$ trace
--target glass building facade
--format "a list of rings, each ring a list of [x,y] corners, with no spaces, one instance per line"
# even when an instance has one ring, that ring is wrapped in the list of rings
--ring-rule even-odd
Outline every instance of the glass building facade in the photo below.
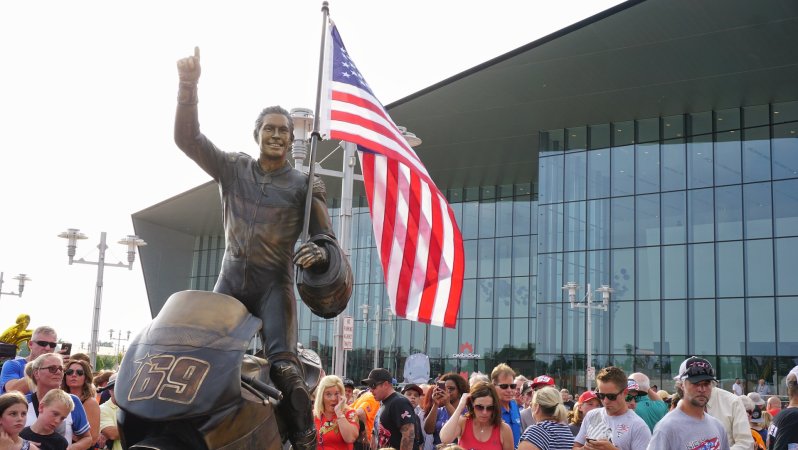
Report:
[[[578,295],[583,297],[586,284],[611,286],[614,290],[607,312],[592,310],[592,363],[597,367],[617,365],[628,371],[645,371],[660,388],[673,389],[671,378],[687,355],[702,355],[714,363],[723,387],[729,388],[736,377],[751,380],[764,378],[783,390],[781,378],[794,364],[798,349],[798,279],[795,275],[798,256],[798,101],[554,130],[541,133],[539,168],[539,222],[536,359],[568,386],[583,386],[586,363],[585,309],[572,309],[561,286],[573,280],[582,286]]]

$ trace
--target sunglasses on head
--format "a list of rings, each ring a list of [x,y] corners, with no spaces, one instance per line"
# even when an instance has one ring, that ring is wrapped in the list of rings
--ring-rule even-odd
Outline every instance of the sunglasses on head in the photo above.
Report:
[[[474,408],[478,411],[493,411],[494,409],[494,405],[486,405],[474,404]]]
[[[611,401],[615,401],[619,395],[620,395],[625,391],[623,390],[619,391],[621,392],[615,393],[606,393],[608,394],[597,392],[595,393],[597,397],[602,402],[605,398]]]
[[[65,372],[65,374],[69,376],[70,375],[77,374],[78,376],[82,376],[86,373],[81,369],[67,369]]]
[[[48,366],[46,367],[40,367],[39,370],[46,370],[50,372],[52,374],[56,374],[65,370],[62,366]]]
[[[57,343],[55,342],[41,341],[43,340],[38,340],[33,342],[42,347],[46,347],[48,346],[53,349],[57,346]]]
[[[503,384],[495,384],[495,386],[503,390],[510,389],[516,389],[517,385],[516,383],[506,384],[507,383]]]

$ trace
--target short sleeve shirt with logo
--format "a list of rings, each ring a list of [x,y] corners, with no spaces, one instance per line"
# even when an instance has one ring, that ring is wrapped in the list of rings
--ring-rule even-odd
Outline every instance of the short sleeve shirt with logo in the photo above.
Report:
[[[703,419],[697,419],[688,415],[679,409],[675,409],[665,416],[656,426],[650,443],[647,450],[726,450],[730,448],[725,429],[719,420],[708,414],[704,414]]]
[[[402,439],[401,430],[402,426],[409,424],[417,427],[418,419],[410,402],[404,396],[394,393],[382,401],[383,407],[379,420],[379,426],[378,439],[379,447],[392,447],[396,449],[400,448]],[[419,430],[414,430],[414,441],[413,450],[419,450],[419,440],[415,438],[419,434]]]
[[[604,408],[598,408],[588,412],[574,441],[584,445],[587,438],[602,440],[609,440],[618,448],[622,450],[641,450],[647,447],[652,434],[645,422],[631,410],[627,410],[624,414],[616,416],[609,415]]]

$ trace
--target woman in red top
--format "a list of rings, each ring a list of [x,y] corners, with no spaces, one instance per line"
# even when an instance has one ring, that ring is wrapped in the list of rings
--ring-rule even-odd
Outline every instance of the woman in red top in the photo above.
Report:
[[[492,383],[481,381],[471,386],[470,393],[463,395],[455,411],[440,431],[440,435],[442,443],[450,443],[457,437],[459,445],[465,449],[494,450],[513,450],[514,442],[512,431],[508,425],[502,421],[498,395]],[[467,407],[468,411],[464,416],[460,414]]]
[[[313,411],[317,433],[318,450],[352,450],[354,442],[358,436],[357,417],[355,411],[346,404],[345,388],[341,379],[334,375],[328,375],[321,379],[316,389],[316,394]]]

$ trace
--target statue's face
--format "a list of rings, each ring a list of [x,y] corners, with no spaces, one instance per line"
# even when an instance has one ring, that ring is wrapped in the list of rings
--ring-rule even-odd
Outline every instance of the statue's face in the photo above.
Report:
[[[267,114],[263,119],[262,125],[259,131],[261,157],[270,160],[285,161],[288,150],[292,143],[293,137],[289,127],[290,126],[289,119],[285,116],[281,114]]]

